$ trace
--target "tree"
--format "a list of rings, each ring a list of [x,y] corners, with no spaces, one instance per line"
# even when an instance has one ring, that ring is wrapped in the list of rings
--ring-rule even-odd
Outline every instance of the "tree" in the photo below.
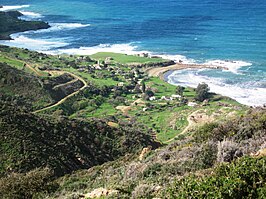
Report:
[[[183,96],[183,93],[185,89],[185,87],[179,86],[177,86],[176,90],[176,94],[179,94],[177,95]]]
[[[154,92],[150,90],[146,90],[145,94],[149,96],[150,97],[154,96]]]
[[[144,81],[141,82],[142,92],[145,93],[146,89],[146,85],[145,85]]]
[[[184,97],[183,96],[180,100],[180,102],[181,106],[187,104],[188,103],[188,99]]]
[[[199,84],[196,89],[196,95],[195,99],[202,102],[203,101],[206,99],[208,99],[209,95],[209,89],[210,91],[209,86],[205,83],[201,83],[203,84]]]
[[[140,85],[138,84],[137,83],[134,89],[134,92],[137,93],[141,93],[142,92],[140,88]]]
[[[104,101],[104,98],[100,95],[98,96],[96,96],[94,100],[95,100],[95,104],[98,108]]]

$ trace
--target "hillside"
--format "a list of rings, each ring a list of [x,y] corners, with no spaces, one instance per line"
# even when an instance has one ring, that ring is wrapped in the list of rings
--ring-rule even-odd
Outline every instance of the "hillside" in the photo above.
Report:
[[[266,160],[265,154],[266,146],[266,108],[263,109],[253,109],[245,116],[234,118],[233,120],[219,123],[211,123],[201,126],[188,137],[184,137],[177,141],[167,146],[154,151],[147,150],[146,153],[140,153],[130,160],[125,158],[83,171],[76,172],[70,176],[63,177],[58,180],[60,187],[57,193],[50,198],[68,198],[80,196],[92,195],[93,190],[101,188],[112,190],[115,194],[107,198],[211,198],[264,198],[266,195],[266,172],[263,165]],[[262,152],[255,153],[260,150]]]
[[[204,95],[199,97],[199,88],[184,88],[169,84],[159,77],[149,76],[145,71],[150,68],[167,64],[169,60],[112,53],[100,53],[90,56],[47,55],[23,49],[0,46],[0,147],[0,175],[0,198],[92,198],[97,194],[109,198],[211,198],[215,195],[221,198],[246,198],[263,198],[265,191],[265,170],[261,169],[265,159],[264,154],[266,138],[266,108],[249,108],[229,98],[208,92],[208,85],[201,84],[205,89]]]
[[[27,21],[19,19],[18,17],[21,17],[22,15],[20,12],[16,11],[12,11],[4,12],[0,11],[0,40],[7,40],[11,39],[9,35],[14,33],[28,31],[28,30],[32,30],[45,29],[50,27],[47,23],[40,21]]]
[[[59,176],[80,169],[84,169],[113,160],[123,155],[136,151],[143,147],[150,146],[157,147],[159,144],[153,141],[147,134],[143,133],[136,127],[132,127],[128,125],[122,125],[118,128],[107,126],[106,121],[100,120],[69,120],[65,118],[58,118],[58,122],[48,118],[44,118],[22,111],[18,108],[6,102],[0,101],[1,112],[0,113],[1,167],[1,175],[6,175],[11,172],[26,172],[39,167],[43,168],[47,167],[51,168],[56,176]]]
[[[77,90],[83,86],[82,82],[77,81],[70,83],[73,79],[72,75],[64,74],[53,77],[39,77],[38,75],[29,73],[29,69],[26,65],[22,66],[22,71],[5,63],[0,63],[0,89],[1,93],[0,97],[4,100],[11,101],[14,105],[22,107],[25,109],[30,110],[38,109],[52,104]],[[23,62],[19,64],[23,65]]]
[[[0,88],[1,98],[6,100],[11,101],[17,106],[24,106],[25,108],[32,109],[33,106],[37,107],[43,104],[45,105],[53,102],[52,98],[48,91],[43,88],[43,82],[39,78],[32,75],[23,71],[12,67],[4,63],[0,63]]]
[[[147,147],[134,155],[128,155],[112,161],[114,156],[120,156],[125,150],[133,152],[139,147],[152,144],[147,137],[133,131],[126,131],[122,128],[115,133],[110,127],[106,127],[99,121],[91,123],[87,122],[80,124],[76,121],[69,121],[65,120],[51,124],[33,116],[22,114],[15,118],[11,116],[2,116],[8,113],[2,111],[1,117],[4,122],[5,126],[12,126],[13,130],[0,140],[5,144],[3,149],[7,151],[3,157],[5,167],[9,163],[9,171],[18,168],[22,170],[25,166],[34,167],[47,164],[58,172],[74,170],[78,168],[90,167],[93,162],[101,163],[108,161],[102,165],[92,167],[89,169],[81,170],[54,180],[50,171],[45,168],[31,171],[25,174],[14,174],[0,179],[0,190],[4,198],[30,198],[34,197],[45,198],[97,198],[97,196],[104,198],[216,198],[266,198],[266,172],[264,168],[265,161],[266,125],[266,109],[252,109],[247,115],[235,118],[230,121],[206,124],[197,128],[189,137],[183,137],[171,144],[160,148],[154,151]],[[13,133],[26,137],[7,138]],[[85,124],[88,129],[93,126],[94,131],[84,131]],[[21,132],[25,127],[23,123],[29,127],[26,133]],[[19,165],[11,164],[13,160],[18,161]],[[33,123],[37,121],[45,130]],[[43,161],[46,157],[50,157],[45,164]],[[102,129],[96,133],[99,124]],[[6,125],[7,120],[13,122]],[[19,155],[17,151],[25,151]],[[65,130],[61,133],[60,128]],[[49,132],[50,128],[55,130]]]

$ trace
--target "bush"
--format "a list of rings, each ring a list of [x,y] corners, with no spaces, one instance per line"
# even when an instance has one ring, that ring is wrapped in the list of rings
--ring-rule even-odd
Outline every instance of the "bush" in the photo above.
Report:
[[[141,184],[137,186],[132,193],[132,198],[136,199],[135,198],[139,199],[141,198],[146,199],[153,198],[152,195],[154,192],[153,186],[152,186],[145,184]]]
[[[158,163],[156,163],[152,165],[145,169],[145,171],[143,173],[144,177],[148,177],[156,175],[162,170],[162,165]]]
[[[243,153],[239,150],[238,144],[232,141],[226,140],[218,143],[218,147],[217,162],[229,162],[233,160],[235,156],[236,157],[239,156]]]
[[[0,198],[13,199],[19,199],[23,198],[28,199],[43,193],[49,193],[54,191],[58,188],[58,184],[52,182],[51,176],[53,175],[50,169],[44,168],[46,169],[36,169],[29,172],[25,174],[15,173],[11,174],[10,176],[6,177],[0,179]]]
[[[164,197],[171,198],[226,198],[230,199],[247,198],[265,198],[266,196],[265,192],[266,182],[266,174],[265,165],[266,157],[255,159],[257,158],[245,157],[237,160],[231,163],[222,164],[215,169],[213,175],[206,176],[202,177],[193,176],[189,176],[175,182],[173,186],[168,189]]]
[[[199,84],[196,89],[196,95],[195,99],[202,102],[203,100],[204,102],[204,100],[209,98],[209,90],[210,90],[207,84],[205,83],[201,83],[203,84]]]
[[[194,160],[194,164],[197,170],[198,169],[205,169],[209,168],[213,166],[216,160],[217,156],[217,144],[214,142],[208,142],[204,144],[199,148],[199,149],[196,155]]]
[[[194,137],[195,142],[200,143],[207,141],[208,139],[212,137],[212,133],[213,129],[217,128],[218,126],[218,124],[213,122],[214,123],[207,123],[200,127],[196,130],[193,137]]]

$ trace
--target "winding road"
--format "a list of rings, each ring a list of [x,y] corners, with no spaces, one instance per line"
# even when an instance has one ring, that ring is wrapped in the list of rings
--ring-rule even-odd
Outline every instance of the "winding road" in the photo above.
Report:
[[[86,88],[88,85],[86,81],[82,78],[72,73],[66,71],[48,70],[43,71],[46,72],[50,74],[58,74],[62,75],[63,74],[67,74],[71,75],[74,79],[75,80],[71,80],[71,81],[64,84],[65,85],[72,83],[79,80],[83,83],[83,86],[78,90],[68,95],[59,101],[54,104],[51,105],[41,109],[35,111],[32,113],[38,113],[52,108],[60,105],[66,101],[66,100],[75,95]],[[27,67],[39,76],[42,76],[42,74],[37,71],[37,70],[30,66],[31,65],[26,64],[25,66]],[[62,84],[60,85],[59,85],[56,87],[63,86],[63,84]]]
[[[175,139],[175,138],[179,137],[179,136],[184,134],[187,133],[187,132],[195,122],[191,119],[193,115],[197,114],[199,111],[200,111],[202,110],[198,110],[196,111],[195,111],[188,116],[187,118],[188,124],[182,132],[178,134],[174,137],[164,142],[164,143],[168,143],[174,141]]]
[[[47,107],[34,111],[33,113],[38,113],[52,108],[60,105],[66,101],[66,100],[75,95],[86,88],[88,85],[86,81],[80,77],[72,73],[64,71],[62,71],[63,73],[61,74],[65,73],[70,75],[76,79],[81,81],[84,85],[78,90],[68,95],[56,103]],[[50,72],[59,72],[57,71],[45,71],[49,73]]]

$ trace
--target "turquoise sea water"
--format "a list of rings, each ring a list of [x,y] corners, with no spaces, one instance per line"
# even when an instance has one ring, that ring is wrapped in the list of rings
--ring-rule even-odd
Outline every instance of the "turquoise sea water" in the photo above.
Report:
[[[266,0],[236,0],[232,1],[224,0],[117,0],[48,0],[44,1],[36,0],[0,0],[0,5],[4,5],[3,10],[17,8],[24,13],[27,20],[43,20],[49,22],[53,28],[46,30],[25,32],[13,35],[14,40],[1,42],[3,44],[28,48],[49,53],[63,53],[90,54],[101,51],[107,51],[131,53],[138,51],[148,51],[154,54],[158,54],[178,61],[202,63],[220,65],[230,67],[230,71],[204,70],[192,70],[176,71],[167,77],[170,83],[196,87],[199,82],[207,82],[212,91],[231,97],[242,103],[249,105],[261,105],[266,104]]]

